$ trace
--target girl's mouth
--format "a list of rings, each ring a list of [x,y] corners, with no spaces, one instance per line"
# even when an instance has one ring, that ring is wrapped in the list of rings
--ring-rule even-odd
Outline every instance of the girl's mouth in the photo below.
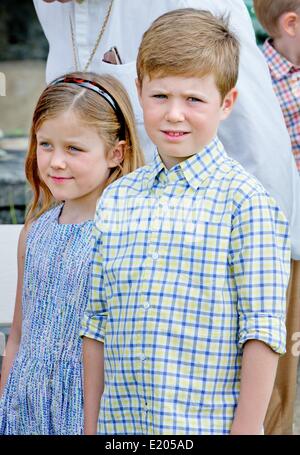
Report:
[[[55,183],[59,183],[61,184],[69,181],[73,179],[73,177],[66,177],[54,176],[50,175],[51,180],[55,182]]]

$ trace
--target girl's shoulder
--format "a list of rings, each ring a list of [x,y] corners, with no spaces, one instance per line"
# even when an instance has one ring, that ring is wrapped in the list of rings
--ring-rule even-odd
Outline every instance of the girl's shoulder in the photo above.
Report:
[[[51,208],[45,212],[36,219],[28,223],[27,231],[28,233],[28,237],[30,237],[34,236],[37,231],[41,231],[43,226],[47,226],[55,224],[58,224],[58,221],[62,206],[62,204],[56,206]]]
[[[33,226],[42,224],[47,223],[51,221],[59,223],[58,222],[58,221],[62,207],[62,204],[61,204],[51,208],[46,211],[35,220],[31,224],[33,228]]]

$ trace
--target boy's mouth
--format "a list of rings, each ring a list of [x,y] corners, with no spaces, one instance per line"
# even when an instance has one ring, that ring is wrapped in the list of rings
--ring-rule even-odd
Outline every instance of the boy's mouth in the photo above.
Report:
[[[175,138],[184,136],[185,135],[189,134],[188,132],[182,131],[177,131],[163,130],[162,132],[169,137]]]

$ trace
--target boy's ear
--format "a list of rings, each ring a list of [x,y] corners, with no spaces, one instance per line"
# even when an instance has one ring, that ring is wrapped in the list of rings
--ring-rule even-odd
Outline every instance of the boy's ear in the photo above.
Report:
[[[125,148],[126,142],[127,141],[124,140],[120,141],[115,145],[112,148],[108,153],[107,157],[108,165],[110,168],[114,168],[121,164],[124,158]]]
[[[238,91],[236,87],[233,87],[225,96],[221,107],[222,111],[221,120],[223,120],[227,118],[230,114],[232,110],[238,96]]]
[[[283,14],[282,15],[279,19],[279,27],[286,33],[291,37],[294,37],[296,34],[297,25],[299,21],[299,15],[295,12],[290,11],[292,12],[287,12]]]
[[[138,95],[138,97],[140,105],[141,105],[141,99],[142,85],[138,78],[136,78],[135,81],[137,91]]]

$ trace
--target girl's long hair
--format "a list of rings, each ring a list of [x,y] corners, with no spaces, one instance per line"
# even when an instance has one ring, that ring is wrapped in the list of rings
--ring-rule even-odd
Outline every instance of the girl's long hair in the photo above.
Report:
[[[124,125],[121,125],[116,113],[106,100],[97,93],[91,90],[72,83],[60,83],[56,85],[48,85],[39,98],[33,117],[29,140],[29,147],[25,163],[25,173],[32,190],[33,196],[26,215],[26,223],[35,220],[56,203],[50,191],[44,182],[40,179],[37,163],[37,146],[36,133],[45,120],[52,119],[69,110],[75,113],[82,122],[86,123],[87,127],[95,127],[106,146],[106,151],[110,150],[118,140],[125,139],[124,159],[118,167],[112,169],[109,177],[104,187],[110,184],[117,179],[133,171],[144,164],[144,159],[138,139],[133,110],[127,94],[121,83],[113,77],[108,75],[98,75],[94,73],[73,72],[66,75],[68,77],[73,77],[85,79],[96,82],[111,94],[118,104],[124,118]],[[119,136],[122,131],[122,137]]]

